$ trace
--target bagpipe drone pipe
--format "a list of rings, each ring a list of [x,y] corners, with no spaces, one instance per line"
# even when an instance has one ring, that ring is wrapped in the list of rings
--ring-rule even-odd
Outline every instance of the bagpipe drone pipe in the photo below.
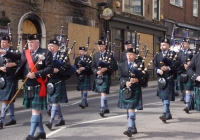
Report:
[[[103,54],[103,56],[100,55],[100,57],[97,65],[99,69],[102,68],[106,68],[110,71],[114,71],[117,70],[117,64],[115,60],[114,59],[114,53],[112,49],[115,49],[115,42],[112,46],[111,44],[112,43],[108,41],[109,39],[109,31],[107,31],[105,42],[106,44],[106,49]]]
[[[70,48],[68,47],[69,41],[69,39],[67,39],[65,43],[63,40],[64,40],[63,27],[62,25],[61,27],[61,32],[59,38],[59,49],[57,53],[55,58],[53,59],[54,63],[54,67],[58,69],[59,69],[59,74],[65,76],[69,77],[70,76],[74,74],[76,70],[74,65],[71,65],[69,57],[69,53],[70,54],[72,50],[75,45],[76,41],[75,40]]]

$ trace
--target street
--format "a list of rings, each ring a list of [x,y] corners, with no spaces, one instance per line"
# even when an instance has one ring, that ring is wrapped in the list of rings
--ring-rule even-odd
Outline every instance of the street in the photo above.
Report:
[[[118,94],[112,94],[108,95],[108,103],[110,111],[110,114],[106,114],[104,118],[99,116],[100,102],[100,97],[91,97],[88,99],[89,107],[84,109],[78,108],[79,100],[75,100],[71,101],[67,104],[62,104],[62,109],[64,118],[66,122],[66,125],[57,128],[53,127],[52,131],[48,130],[45,125],[44,126],[47,135],[47,139],[52,140],[118,140],[136,139],[151,140],[162,140],[166,139],[171,140],[178,140],[187,139],[200,140],[200,121],[199,112],[191,111],[189,115],[182,111],[185,105],[179,101],[180,95],[175,102],[171,102],[171,110],[173,119],[166,122],[166,124],[159,120],[159,116],[162,114],[163,110],[162,106],[161,101],[156,95],[156,88],[151,88],[149,89],[143,89],[143,98],[144,110],[137,111],[136,120],[136,125],[138,134],[133,135],[131,139],[122,134],[127,128],[127,121],[126,110],[120,109],[117,108]],[[6,127],[0,131],[1,140],[21,140],[25,138],[29,133],[30,127],[30,122],[31,110],[21,109],[16,112],[17,125]],[[42,111],[44,124],[46,123],[48,122],[49,118],[45,111]],[[5,123],[8,121],[9,117],[6,117]],[[57,117],[55,118],[54,123],[57,121]],[[92,92],[89,94],[97,94]]]

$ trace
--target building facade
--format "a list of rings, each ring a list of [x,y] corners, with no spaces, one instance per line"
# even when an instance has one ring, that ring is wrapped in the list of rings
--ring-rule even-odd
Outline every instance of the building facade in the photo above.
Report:
[[[168,31],[166,33],[167,36],[170,37],[173,35],[175,39],[182,40],[184,36],[186,36],[190,38],[191,42],[191,48],[195,47],[194,46],[194,42],[196,42],[197,46],[196,46],[198,50],[199,46],[200,32],[200,17],[199,19],[200,11],[198,5],[200,2],[200,0],[171,0],[169,1],[164,1],[164,25],[168,27]],[[174,27],[174,34],[172,34],[173,29]]]

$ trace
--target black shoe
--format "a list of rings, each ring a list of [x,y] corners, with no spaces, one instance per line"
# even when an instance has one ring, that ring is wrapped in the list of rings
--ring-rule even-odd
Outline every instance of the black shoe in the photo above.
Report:
[[[168,115],[166,115],[166,120],[171,120],[172,119],[172,115],[170,114]]]
[[[109,109],[105,109],[104,112],[106,114],[110,113]]]
[[[102,106],[99,113],[101,117],[104,117],[105,111],[104,113],[105,110]]]
[[[60,119],[57,124],[54,125],[55,127],[65,125],[65,121]]]
[[[11,120],[4,125],[4,126],[15,125],[16,124],[16,120]]]
[[[123,134],[129,136],[127,137],[132,137],[132,132],[130,128],[127,129],[127,130],[123,132]]]
[[[133,134],[137,134],[137,128],[133,128],[133,130],[131,130],[132,135]]]
[[[3,124],[4,123],[0,122],[0,129],[3,129]]]
[[[88,107],[88,103],[82,104],[84,103],[80,103],[79,106],[80,107],[83,109],[86,107]]]
[[[51,130],[52,126],[52,123],[48,122],[46,125],[47,128]]]
[[[45,139],[46,139],[46,133],[45,132],[43,133],[39,132],[34,136],[34,140]]]
[[[37,140],[35,138],[30,135],[29,135],[24,139],[27,140]]]
[[[186,107],[182,110],[189,114],[189,109]]]
[[[47,113],[50,117],[51,115],[51,110],[47,110]]]
[[[164,114],[158,118],[164,122],[166,122],[166,114]]]
[[[175,96],[179,96],[179,93],[177,92],[175,92]]]

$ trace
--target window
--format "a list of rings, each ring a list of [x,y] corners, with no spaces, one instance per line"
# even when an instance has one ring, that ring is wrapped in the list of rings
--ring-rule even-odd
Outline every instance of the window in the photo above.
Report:
[[[124,4],[123,9],[123,11],[126,12],[135,14],[139,15],[143,15],[143,0],[124,0],[123,3],[124,1],[123,6]]]
[[[159,0],[153,0],[153,19],[158,20],[159,20],[159,13],[160,15],[159,8]]]
[[[128,31],[127,30],[126,35],[125,41],[129,40],[133,43],[135,43],[135,32]]]
[[[198,14],[198,0],[193,0],[193,16],[196,16],[197,18]]]
[[[176,6],[183,7],[183,0],[170,0],[170,3]]]

